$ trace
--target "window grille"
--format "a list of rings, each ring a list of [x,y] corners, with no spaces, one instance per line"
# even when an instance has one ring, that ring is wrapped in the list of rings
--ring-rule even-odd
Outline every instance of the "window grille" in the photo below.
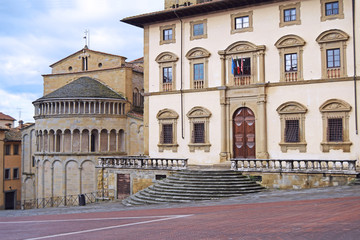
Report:
[[[328,141],[331,142],[342,142],[343,140],[343,123],[342,118],[329,118],[328,121],[328,129],[327,133]]]
[[[167,144],[172,144],[173,142],[173,125],[171,124],[163,124],[162,127],[162,143]]]
[[[193,136],[193,142],[196,143],[204,143],[205,141],[205,124],[203,123],[194,123]]]
[[[299,120],[286,120],[285,125],[285,142],[298,142],[300,141],[299,136]]]

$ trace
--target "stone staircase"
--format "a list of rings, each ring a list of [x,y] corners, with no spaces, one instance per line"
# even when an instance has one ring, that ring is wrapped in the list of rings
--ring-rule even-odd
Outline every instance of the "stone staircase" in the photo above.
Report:
[[[360,174],[358,174],[355,179],[355,181],[350,185],[360,185]]]
[[[221,198],[238,196],[243,194],[260,192],[265,188],[251,180],[247,177],[238,172],[220,170],[208,171],[187,171],[178,172],[135,194],[123,200],[123,204],[129,206],[147,204],[172,203],[181,203],[194,201],[220,199]]]

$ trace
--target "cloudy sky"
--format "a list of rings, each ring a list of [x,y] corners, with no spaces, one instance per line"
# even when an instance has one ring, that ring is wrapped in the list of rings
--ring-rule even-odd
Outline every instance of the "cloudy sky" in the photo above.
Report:
[[[85,44],[84,37],[85,28],[90,30],[90,49],[123,56],[128,58],[128,61],[141,57],[143,53],[143,29],[124,24],[118,20],[127,17],[164,9],[164,0],[151,1],[147,0],[24,0],[0,0],[0,111],[13,117],[18,120],[20,115],[25,122],[34,122],[32,102],[43,95],[43,83],[42,74],[47,74],[51,72],[49,65],[83,48]]]

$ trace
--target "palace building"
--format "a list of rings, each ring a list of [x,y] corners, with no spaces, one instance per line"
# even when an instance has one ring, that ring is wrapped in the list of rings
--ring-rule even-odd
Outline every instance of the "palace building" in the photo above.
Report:
[[[153,157],[188,158],[191,165],[211,165],[225,162],[232,158],[257,159],[360,159],[360,138],[358,132],[358,93],[360,62],[358,57],[360,52],[360,26],[358,17],[360,13],[359,5],[350,0],[331,0],[289,1],[257,0],[171,1],[165,0],[165,10],[122,19],[124,22],[144,29],[144,81],[145,97],[144,124],[145,153]]]

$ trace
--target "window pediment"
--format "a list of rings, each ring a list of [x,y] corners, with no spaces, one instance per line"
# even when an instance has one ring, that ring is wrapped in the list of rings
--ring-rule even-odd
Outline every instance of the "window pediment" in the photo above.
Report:
[[[162,109],[164,110],[160,110],[157,115],[157,119],[161,120],[166,119],[178,119],[179,115],[174,111],[170,109]]]
[[[178,61],[179,58],[174,54],[170,52],[164,52],[160,54],[156,57],[155,61],[158,63],[174,62]]]
[[[223,51],[220,51],[219,54],[235,54],[247,52],[252,52],[261,50],[265,50],[265,46],[263,45],[259,45],[259,46],[249,42],[245,41],[239,41],[232,44]]]
[[[211,116],[211,112],[207,109],[202,107],[194,107],[188,112],[187,117],[190,118],[209,118]]]
[[[203,58],[207,58],[211,56],[210,52],[205,49],[200,47],[197,47],[192,49],[186,54],[186,58],[190,60],[191,59]]]
[[[300,46],[304,46],[306,42],[300,37],[296,35],[287,35],[282,37],[275,43],[275,45],[277,48],[281,48],[294,47]]]
[[[291,101],[292,102],[287,102],[279,106],[276,111],[280,114],[292,114],[305,113],[307,112],[307,108],[303,105],[297,102]]]
[[[351,106],[347,103],[344,101],[337,99],[330,99],[321,105],[319,109],[320,109],[320,112],[347,112],[351,111]]]
[[[337,42],[342,41],[346,41],[349,39],[349,35],[341,30],[336,29],[332,29],[324,32],[319,35],[316,40],[320,45],[320,43]]]

